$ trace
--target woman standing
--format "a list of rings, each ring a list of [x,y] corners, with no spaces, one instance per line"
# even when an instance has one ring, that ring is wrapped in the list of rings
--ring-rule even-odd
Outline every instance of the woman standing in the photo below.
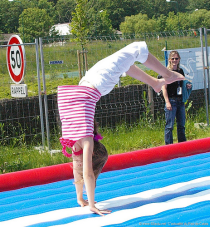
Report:
[[[165,101],[165,109],[164,107],[165,113],[166,122],[165,129],[165,144],[173,144],[173,130],[175,119],[176,117],[177,127],[177,132],[178,142],[182,142],[186,141],[185,130],[185,105],[183,101],[182,96],[183,92],[182,91],[183,81],[177,81],[170,84],[163,85],[162,90]],[[185,76],[182,68],[180,68],[180,56],[178,52],[176,51],[171,51],[169,55],[168,66],[166,67],[170,70],[175,71]],[[187,89],[191,89],[192,85],[188,83],[187,85]]]

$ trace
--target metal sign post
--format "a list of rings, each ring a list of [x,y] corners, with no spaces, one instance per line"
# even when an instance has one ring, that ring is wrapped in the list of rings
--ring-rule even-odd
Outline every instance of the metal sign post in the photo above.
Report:
[[[204,52],[203,41],[203,31],[202,33],[203,28],[200,28],[200,36],[201,48],[202,56],[203,70],[204,84],[204,88],[205,98],[206,112],[207,124],[209,127],[209,118],[208,107],[207,88],[207,82],[205,68]]]

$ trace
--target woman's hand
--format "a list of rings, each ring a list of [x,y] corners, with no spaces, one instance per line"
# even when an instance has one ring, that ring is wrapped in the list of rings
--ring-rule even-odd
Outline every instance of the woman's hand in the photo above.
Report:
[[[192,88],[192,84],[191,83],[187,83],[186,85],[187,89],[191,89]]]
[[[171,103],[170,102],[166,102],[166,108],[171,111],[172,109]]]
[[[90,207],[90,210],[95,213],[99,215],[104,216],[104,214],[110,214],[111,212],[111,210],[106,210],[108,209],[102,210],[100,210],[95,207]]]

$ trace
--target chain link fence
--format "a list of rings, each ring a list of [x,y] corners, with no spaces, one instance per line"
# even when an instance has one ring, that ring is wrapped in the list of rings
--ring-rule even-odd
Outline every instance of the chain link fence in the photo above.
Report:
[[[197,48],[201,48],[200,30],[189,31],[154,33],[147,33],[139,35],[122,36],[118,35],[114,37],[104,37],[90,38],[84,50],[77,43],[71,42],[71,37],[49,38],[42,39],[43,59],[44,72],[42,72],[46,85],[46,90],[42,91],[47,95],[48,112],[43,114],[48,114],[48,123],[50,138],[58,138],[60,135],[60,122],[57,105],[57,88],[59,85],[72,84],[77,84],[86,71],[98,61],[134,41],[146,41],[150,52],[160,60],[165,66],[166,62],[166,50],[176,49],[181,50]],[[0,92],[0,127],[1,133],[0,142],[3,143],[8,140],[13,139],[36,143],[41,143],[41,129],[39,107],[38,88],[36,68],[36,55],[33,46],[26,46],[26,71],[24,83],[28,85],[28,97],[24,98],[10,98],[10,88],[11,80],[8,74],[5,55],[6,51],[6,47],[1,46],[0,50],[1,54],[0,69],[0,76],[2,80],[2,84]],[[101,127],[106,127],[111,128],[123,122],[132,124],[142,118],[146,117],[150,114],[154,120],[160,116],[164,118],[163,110],[164,106],[164,101],[162,96],[155,93],[146,85],[126,76],[121,78],[115,89],[109,94],[101,98],[96,107],[96,120],[99,122]],[[191,114],[195,114],[200,108],[204,108],[205,104],[205,93],[204,89],[195,89],[191,95],[189,101],[193,103],[190,110]],[[139,63],[138,66],[153,76],[158,76],[154,73]],[[198,72],[194,69],[194,77]],[[182,57],[181,61],[186,61]]]
[[[35,42],[24,46],[26,56],[25,61],[26,66],[25,69],[25,76],[22,83],[27,85],[28,97],[24,98],[11,98],[11,85],[14,84],[9,74],[7,66],[7,61],[6,54],[8,46],[0,43],[0,77],[1,81],[0,90],[0,141],[2,145],[10,143],[15,144],[20,144],[26,141],[31,142],[36,141],[40,141],[41,135],[41,128],[40,113],[38,91],[37,68],[36,53],[36,49]],[[20,59],[17,58],[17,64]],[[18,56],[14,56],[14,58]]]

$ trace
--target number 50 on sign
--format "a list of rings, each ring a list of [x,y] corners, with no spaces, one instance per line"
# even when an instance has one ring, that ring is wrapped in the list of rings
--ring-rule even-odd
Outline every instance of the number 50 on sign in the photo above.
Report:
[[[22,44],[22,41],[19,36],[15,35],[14,35],[12,36],[11,36],[8,42],[7,53],[6,52],[7,62],[7,67],[11,78],[14,83],[19,84],[23,81],[24,76],[25,72],[25,50],[23,45],[14,45],[17,44]]]

